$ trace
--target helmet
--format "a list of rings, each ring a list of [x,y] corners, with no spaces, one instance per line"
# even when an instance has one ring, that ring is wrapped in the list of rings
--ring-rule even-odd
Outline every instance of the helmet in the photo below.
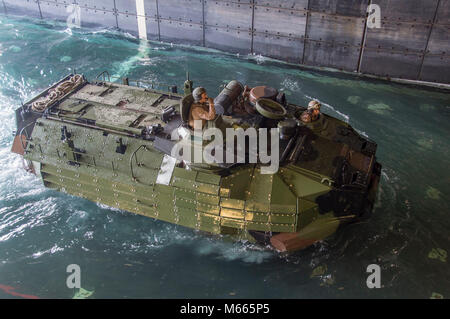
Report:
[[[194,89],[192,93],[194,100],[195,101],[197,102],[200,101],[201,97],[203,93],[206,93],[206,90],[202,87],[198,87]]]
[[[315,100],[313,100],[309,102],[308,106],[308,110],[314,110],[316,109],[320,111],[321,104],[319,104],[321,103]]]

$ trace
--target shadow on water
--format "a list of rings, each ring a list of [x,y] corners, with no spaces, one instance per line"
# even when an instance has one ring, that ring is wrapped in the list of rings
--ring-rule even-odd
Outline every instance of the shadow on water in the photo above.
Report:
[[[73,298],[74,292],[65,286],[67,264],[79,264],[82,270],[82,287],[93,292],[92,298],[158,297],[293,298],[337,298],[346,297],[375,298],[428,298],[435,292],[450,297],[450,282],[447,260],[433,256],[433,249],[450,250],[449,192],[450,94],[439,91],[393,84],[375,80],[362,80],[354,76],[306,70],[259,56],[238,56],[211,50],[157,43],[143,43],[131,36],[112,30],[69,30],[64,24],[0,17],[0,102],[2,126],[0,132],[0,285],[14,287],[15,291],[40,297]],[[195,84],[204,86],[213,95],[219,94],[219,86],[233,79],[255,86],[265,84],[278,88],[294,103],[306,105],[313,98],[322,101],[324,112],[348,122],[361,133],[378,143],[378,157],[383,166],[380,190],[372,218],[366,223],[348,225],[332,237],[305,250],[287,255],[246,243],[208,237],[188,229],[99,205],[88,201],[45,189],[37,178],[23,172],[19,158],[9,152],[14,126],[14,109],[22,102],[75,68],[91,79],[104,70],[109,70],[111,74],[181,86],[188,70]],[[366,285],[367,267],[376,263],[382,268],[381,289],[368,289]],[[7,288],[0,290],[0,297],[10,297]]]

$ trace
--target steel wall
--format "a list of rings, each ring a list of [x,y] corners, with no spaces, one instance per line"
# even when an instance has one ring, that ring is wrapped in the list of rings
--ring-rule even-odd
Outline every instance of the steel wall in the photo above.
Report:
[[[304,65],[335,68],[340,70],[391,78],[400,78],[450,84],[450,0],[258,0],[64,0],[0,0],[0,14],[25,15],[43,19],[67,20],[74,4],[80,7],[82,27],[98,26],[116,28],[139,36],[138,19],[145,19],[146,31],[145,37],[151,40],[198,45],[243,54],[258,54]],[[375,3],[381,7],[381,29],[367,27],[367,6]],[[137,12],[137,1],[143,1],[145,12]]]

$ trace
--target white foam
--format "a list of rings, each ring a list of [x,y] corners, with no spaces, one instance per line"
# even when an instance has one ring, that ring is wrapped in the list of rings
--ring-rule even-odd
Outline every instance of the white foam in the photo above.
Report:
[[[238,260],[248,263],[253,263],[260,264],[274,257],[275,256],[273,252],[256,245],[242,242],[229,242],[215,238],[211,239],[203,239],[200,243],[196,243],[197,247],[196,252],[201,255],[217,255],[221,259],[228,261],[234,261]]]

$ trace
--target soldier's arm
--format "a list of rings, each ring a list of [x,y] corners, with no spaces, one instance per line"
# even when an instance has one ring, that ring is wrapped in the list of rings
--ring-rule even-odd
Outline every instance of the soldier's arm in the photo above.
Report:
[[[216,116],[215,109],[213,102],[210,101],[210,104],[209,111],[205,111],[202,107],[194,107],[194,109],[192,111],[193,117],[194,119],[213,120],[215,117]]]

